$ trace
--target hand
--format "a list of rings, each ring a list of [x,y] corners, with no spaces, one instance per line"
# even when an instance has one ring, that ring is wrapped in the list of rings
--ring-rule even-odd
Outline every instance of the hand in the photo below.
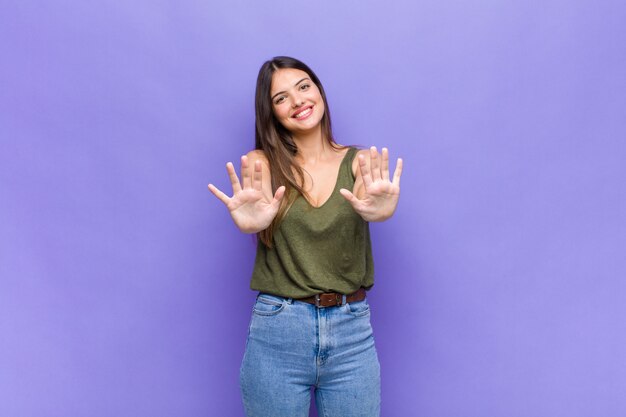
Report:
[[[340,192],[352,206],[355,211],[366,221],[383,221],[391,217],[395,211],[399,199],[400,189],[400,178],[402,171],[402,159],[397,159],[396,167],[392,181],[390,181],[389,172],[389,159],[387,147],[382,149],[382,155],[379,155],[375,147],[371,147],[369,154],[369,165],[366,161],[366,158],[362,154],[358,155],[358,166],[364,186],[364,192],[360,199],[356,197],[353,193],[345,189],[340,189]]]
[[[273,199],[262,192],[262,168],[260,160],[256,160],[253,167],[249,167],[248,157],[244,155],[241,159],[242,185],[240,183],[232,163],[228,162],[226,166],[233,190],[233,197],[230,198],[212,184],[208,184],[209,190],[226,205],[237,227],[244,233],[256,233],[267,228],[272,222],[278,211],[285,189],[283,185],[276,190]]]

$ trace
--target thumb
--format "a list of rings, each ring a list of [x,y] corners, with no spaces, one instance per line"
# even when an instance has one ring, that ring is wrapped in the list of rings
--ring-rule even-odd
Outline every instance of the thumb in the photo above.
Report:
[[[283,197],[285,192],[286,188],[285,186],[280,186],[276,191],[273,199],[272,204],[275,205],[279,204]]]
[[[342,196],[349,202],[352,204],[353,204],[359,201],[355,195],[354,197],[354,194],[348,190],[343,188],[342,187],[339,191]]]

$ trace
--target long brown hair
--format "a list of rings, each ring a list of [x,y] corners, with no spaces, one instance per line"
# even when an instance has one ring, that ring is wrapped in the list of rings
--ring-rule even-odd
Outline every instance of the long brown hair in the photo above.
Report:
[[[273,246],[273,236],[290,205],[300,193],[307,197],[307,192],[303,189],[304,179],[303,169],[295,161],[297,146],[293,140],[290,132],[275,118],[271,98],[271,86],[273,74],[278,70],[287,68],[296,69],[306,72],[319,90],[324,103],[325,110],[321,122],[322,135],[333,148],[341,148],[335,141],[332,133],[329,107],[323,87],[318,77],[307,65],[297,59],[285,56],[277,56],[261,65],[257,79],[255,99],[255,113],[256,121],[255,148],[264,152],[269,162],[271,177],[272,192],[274,193],[279,187],[284,185],[286,189],[277,214],[269,227],[258,234],[260,239],[268,248]]]

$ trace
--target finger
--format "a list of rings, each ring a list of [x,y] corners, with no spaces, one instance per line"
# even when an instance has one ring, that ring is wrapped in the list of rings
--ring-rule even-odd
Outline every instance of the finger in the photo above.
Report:
[[[216,187],[212,184],[208,184],[208,189],[220,200],[226,205],[227,205],[230,200],[230,198]]]
[[[403,164],[403,160],[400,158],[397,159],[396,168],[394,172],[393,183],[393,184],[399,187],[400,183],[400,177],[402,173]]]
[[[340,194],[350,203],[356,211],[361,204],[361,201],[351,192],[348,190],[343,188],[339,190]]]
[[[280,186],[276,191],[273,199],[272,204],[279,204],[283,197],[285,192],[286,188],[285,186]]]
[[[253,184],[252,185],[255,190],[261,190],[262,182],[262,171],[261,162],[260,160],[256,160],[254,164]]]
[[[389,158],[388,149],[386,148],[382,148],[382,165],[381,169],[382,177],[383,180],[389,180]]]
[[[251,179],[247,156],[245,155],[244,154],[241,158],[241,172],[243,189],[246,189],[251,188]]]
[[[374,181],[379,180],[381,179],[379,155],[375,146],[370,147],[370,167],[372,179]]]
[[[235,194],[240,191],[241,191],[241,186],[233,165],[231,162],[228,162],[226,166],[230,181],[232,186],[233,192]]]
[[[366,191],[366,193],[368,189],[372,184],[372,179],[370,173],[369,167],[368,167],[364,156],[363,155],[359,155],[358,160],[359,158],[359,168],[363,182]]]
[[[348,201],[352,203],[354,200],[358,201],[358,199],[353,193],[346,189],[342,188],[339,191],[342,196]]]

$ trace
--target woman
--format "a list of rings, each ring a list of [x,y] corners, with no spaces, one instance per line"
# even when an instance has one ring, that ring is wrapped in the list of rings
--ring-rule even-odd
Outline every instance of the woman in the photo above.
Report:
[[[251,288],[259,292],[256,298],[240,372],[241,391],[247,416],[260,417],[288,417],[307,416],[310,402],[310,387],[314,385],[318,412],[321,417],[378,416],[380,412],[380,369],[371,327],[366,293],[373,285],[373,267],[368,222],[385,220],[392,216],[398,203],[402,160],[398,159],[393,178],[389,176],[388,150],[362,150],[337,144],[332,134],[328,105],[322,85],[312,70],[302,62],[289,57],[276,57],[263,64],[259,72],[256,89],[256,149],[241,158],[241,184],[232,163],[226,164],[234,195],[230,198],[210,183],[209,190],[225,204],[238,228],[244,233],[257,233],[259,238]]]

